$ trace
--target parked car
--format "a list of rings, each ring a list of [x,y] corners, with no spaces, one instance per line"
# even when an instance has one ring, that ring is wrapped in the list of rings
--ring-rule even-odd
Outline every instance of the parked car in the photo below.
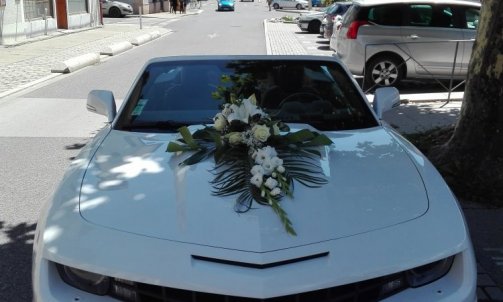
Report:
[[[271,4],[274,9],[293,8],[295,8],[299,10],[304,9],[308,7],[308,2],[305,0],[273,0]]]
[[[143,67],[117,112],[113,92],[100,90],[89,92],[87,110],[105,116],[108,122],[74,159],[51,199],[43,206],[34,236],[33,273],[34,301],[310,301],[435,301],[472,302],[476,300],[476,261],[463,213],[452,192],[427,158],[381,119],[383,112],[399,104],[398,90],[388,87],[376,90],[372,107],[351,75],[336,57],[293,56],[185,56],[152,59]]]
[[[341,16],[337,16],[334,21],[333,23],[332,34],[330,37],[330,49],[336,52],[337,44],[337,36],[342,24],[343,17]]]
[[[395,86],[402,80],[408,78],[425,78],[450,79],[455,58],[456,62],[453,79],[463,79],[466,75],[469,62],[479,20],[480,3],[465,1],[450,0],[440,1],[406,1],[381,0],[355,2],[343,22],[337,38],[337,54],[354,75],[365,75],[366,86]],[[456,42],[449,41],[460,41],[456,53]]]
[[[307,31],[313,33],[319,33],[320,31],[320,26],[326,12],[336,5],[337,4],[333,4],[320,11],[314,11],[306,13],[302,13],[297,20],[297,24],[300,29],[304,31]]]
[[[126,15],[132,15],[133,13],[133,9],[131,5],[130,4],[118,1],[105,0],[101,0],[101,6],[103,15],[106,15],[114,18],[123,17]]]
[[[230,11],[234,11],[235,9],[235,1],[233,0],[218,0],[218,6],[217,10],[220,11],[228,10]]]
[[[333,25],[336,19],[339,18],[344,15],[347,11],[352,5],[352,2],[336,2],[334,6],[329,10],[326,13],[322,22],[323,29],[319,32],[323,31],[323,37],[327,39],[330,39],[331,34],[332,36],[332,31]]]

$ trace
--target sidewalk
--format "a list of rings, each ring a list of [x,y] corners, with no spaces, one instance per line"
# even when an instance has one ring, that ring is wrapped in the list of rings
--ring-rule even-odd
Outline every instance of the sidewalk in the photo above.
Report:
[[[0,99],[26,88],[55,77],[60,74],[51,72],[55,67],[60,66],[67,61],[86,54],[97,54],[100,59],[110,56],[99,54],[114,45],[125,42],[143,44],[150,40],[171,33],[167,29],[160,27],[144,27],[140,30],[139,25],[121,24],[108,24],[97,28],[77,30],[67,30],[59,31],[48,36],[42,36],[28,40],[16,45],[0,46]],[[156,18],[162,18],[168,20],[196,14],[200,11],[188,11],[187,14],[179,14],[163,13],[155,14]],[[90,60],[85,66],[95,64]],[[148,14],[143,17],[148,18]]]

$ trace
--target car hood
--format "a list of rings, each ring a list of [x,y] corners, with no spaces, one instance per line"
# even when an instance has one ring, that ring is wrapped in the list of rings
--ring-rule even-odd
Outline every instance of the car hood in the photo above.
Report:
[[[112,1],[108,4],[110,5],[108,6],[115,5],[126,7],[130,7],[130,4],[118,1]]]
[[[377,127],[365,130],[328,133],[334,144],[320,149],[323,155],[319,163],[329,183],[319,188],[308,188],[296,182],[292,199],[286,197],[280,202],[296,229],[297,236],[288,235],[270,207],[254,204],[252,209],[244,213],[235,213],[235,196],[217,197],[212,194],[214,190],[210,182],[214,177],[212,170],[215,162],[211,159],[189,166],[178,165],[188,154],[174,154],[165,152],[168,142],[180,137],[176,134],[157,134],[135,133],[112,130],[96,151],[83,178],[80,199],[80,211],[83,218],[89,222],[106,227],[155,238],[222,248],[258,252],[265,252],[311,244],[355,235],[395,225],[417,218],[428,210],[428,202],[423,182],[414,164],[406,151],[384,128]]]
[[[322,16],[326,13],[322,12],[310,12],[308,13],[304,13],[299,16],[299,17],[301,20],[306,19],[311,19],[323,17]]]

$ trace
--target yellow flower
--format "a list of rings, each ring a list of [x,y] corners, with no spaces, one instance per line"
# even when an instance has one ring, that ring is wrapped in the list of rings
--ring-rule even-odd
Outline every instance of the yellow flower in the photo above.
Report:
[[[232,145],[237,145],[241,143],[242,143],[242,137],[240,132],[232,132],[228,134],[229,143]]]
[[[218,131],[222,131],[225,127],[227,125],[227,121],[224,115],[220,113],[219,113],[215,116],[214,121],[214,128]]]
[[[270,130],[268,126],[262,125],[255,125],[252,129],[253,137],[257,140],[261,142],[266,142],[270,135]]]

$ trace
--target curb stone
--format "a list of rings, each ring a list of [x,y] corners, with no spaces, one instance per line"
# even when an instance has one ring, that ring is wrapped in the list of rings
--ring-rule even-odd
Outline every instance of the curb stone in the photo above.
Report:
[[[100,62],[100,55],[97,53],[89,53],[83,55],[71,58],[62,62],[56,63],[54,67],[50,69],[52,73],[70,73],[88,66],[93,65]]]
[[[131,49],[133,48],[133,44],[127,41],[123,41],[121,42],[115,43],[108,46],[104,48],[100,51],[100,54],[103,55],[113,56],[121,53]]]

